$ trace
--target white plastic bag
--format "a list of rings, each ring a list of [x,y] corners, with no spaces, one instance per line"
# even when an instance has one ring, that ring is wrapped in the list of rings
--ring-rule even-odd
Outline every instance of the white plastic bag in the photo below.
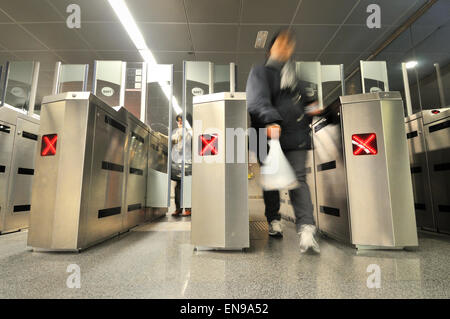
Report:
[[[267,191],[272,190],[293,189],[299,186],[294,171],[282,151],[280,143],[278,139],[272,139],[268,141],[269,145],[269,153],[260,169],[261,177],[260,181],[263,189]]]

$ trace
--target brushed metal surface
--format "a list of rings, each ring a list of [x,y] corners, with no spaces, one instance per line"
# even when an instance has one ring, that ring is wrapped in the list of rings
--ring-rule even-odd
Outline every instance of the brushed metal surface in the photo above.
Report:
[[[429,165],[429,170],[431,185],[431,190],[436,219],[436,225],[439,232],[450,233],[450,128],[448,124],[450,120],[450,116],[424,126],[425,138],[428,153]]]
[[[15,132],[15,125],[6,122],[0,121],[0,189],[0,233],[5,232],[5,220],[10,214],[8,211],[8,192],[9,178],[11,170],[11,164],[14,142]]]
[[[340,124],[328,124],[318,130],[318,125],[324,125],[324,122],[316,122],[313,127],[315,174],[316,195],[317,217],[320,230],[328,234],[333,237],[345,242],[350,242],[351,240],[348,206],[347,205],[347,194],[345,165],[343,155],[341,129]],[[319,168],[328,163],[334,163],[336,168],[324,169]],[[334,210],[339,210],[338,216],[327,213],[329,209]]]
[[[232,249],[238,249],[249,247],[248,181],[247,171],[248,167],[247,158],[247,148],[245,147],[245,163],[226,163],[226,128],[240,128],[247,130],[247,111],[244,99],[232,99],[218,100],[214,95],[213,102],[206,102],[207,98],[203,96],[202,103],[194,104],[193,119],[202,122],[201,128],[194,124],[193,139],[192,205],[191,244],[201,247],[206,247]],[[204,134],[214,134],[218,134],[218,154],[213,156],[199,156],[199,135]],[[239,147],[236,142],[235,149]]]
[[[346,159],[348,194],[352,239],[352,243],[359,246],[394,247],[414,246],[418,245],[413,199],[412,185],[404,120],[403,104],[401,100],[385,98],[383,93],[378,100],[369,100],[363,97],[361,102],[355,101],[342,105],[341,114],[341,120],[343,127],[344,150]],[[376,133],[378,151],[377,155],[354,156],[352,148],[352,134]]]
[[[422,117],[417,117],[405,123],[405,130],[407,134],[407,138],[409,153],[415,208],[417,226],[426,230],[436,231],[436,226],[430,184],[429,168],[426,148],[424,136],[424,129],[422,119]]]

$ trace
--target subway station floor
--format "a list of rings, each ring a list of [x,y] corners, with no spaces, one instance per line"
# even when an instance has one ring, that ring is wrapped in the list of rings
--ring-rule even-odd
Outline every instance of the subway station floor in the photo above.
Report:
[[[190,243],[190,218],[174,218],[168,215],[153,223],[142,225],[119,237],[113,238],[79,253],[34,252],[26,245],[27,231],[19,232],[0,236],[0,298],[450,298],[450,238],[419,233],[419,248],[412,251],[371,251],[359,252],[350,246],[339,243],[330,238],[320,237],[321,255],[299,254],[297,235],[293,224],[284,220],[285,234],[283,239],[267,238],[264,222],[256,222],[251,229],[251,248],[243,252],[207,251],[195,251]],[[69,264],[77,264],[80,268],[81,288],[67,288],[66,281],[70,274],[66,271]],[[368,275],[367,267],[372,264],[380,265],[381,274],[380,288],[367,288]]]

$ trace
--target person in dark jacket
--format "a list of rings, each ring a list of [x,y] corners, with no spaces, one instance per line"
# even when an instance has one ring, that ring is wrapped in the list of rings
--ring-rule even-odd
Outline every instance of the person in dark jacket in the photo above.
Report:
[[[319,253],[319,247],[314,237],[316,230],[310,193],[306,181],[306,173],[305,164],[307,151],[310,147],[310,125],[312,116],[318,114],[316,97],[313,90],[307,87],[305,83],[299,81],[296,75],[295,64],[291,57],[295,47],[295,40],[292,33],[288,30],[282,30],[273,37],[268,49],[268,58],[265,65],[254,66],[250,72],[246,87],[247,105],[253,127],[259,132],[264,128],[268,138],[279,138],[282,149],[285,155],[295,172],[299,186],[289,191],[290,199],[294,209],[296,220],[296,228],[300,238],[300,251],[305,252],[310,248]],[[280,198],[279,191],[264,191],[265,215],[269,225],[269,235],[273,236],[282,237],[281,217],[279,213],[280,205]],[[261,154],[258,161],[263,162],[265,158]]]

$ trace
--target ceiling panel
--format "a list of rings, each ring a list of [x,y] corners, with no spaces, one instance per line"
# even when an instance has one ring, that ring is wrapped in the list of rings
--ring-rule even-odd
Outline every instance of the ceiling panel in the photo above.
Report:
[[[366,25],[367,19],[371,13],[367,13],[367,7],[371,4],[379,4],[381,11],[381,26],[388,25],[398,25],[400,24],[415,11],[426,1],[424,0],[361,0],[359,4],[352,13],[346,22],[346,24],[355,24]]]
[[[186,20],[183,3],[183,0],[127,0],[126,2],[131,12],[136,21],[141,22],[179,22],[186,23]]]
[[[188,17],[189,22],[192,23],[198,22],[199,23],[235,23],[239,22],[240,0],[229,0],[225,1],[221,0],[186,0],[186,9]]]
[[[414,23],[415,26],[426,26],[430,27],[437,26],[444,24],[450,19],[450,1],[446,0],[439,0],[416,21]]]
[[[155,58],[159,64],[173,64],[174,71],[182,71],[183,69],[183,61],[186,60],[186,61],[195,60],[195,56],[194,54],[190,54],[187,52],[153,52]]]
[[[267,23],[278,24],[290,24],[296,10],[299,0],[284,0],[280,1],[266,0],[243,0],[243,4],[242,21],[240,22],[247,23],[259,23],[263,24]]]
[[[78,34],[78,30],[66,28],[65,23],[39,23],[37,24],[23,24],[22,26],[35,36],[42,42],[51,49],[60,50],[69,49],[87,49],[88,47],[85,42],[81,40],[80,36]]]
[[[238,71],[240,73],[249,73],[250,70],[253,65],[263,64],[265,62],[266,58],[265,54],[264,53],[254,54],[247,54],[241,53],[243,54],[239,54],[237,59]]]
[[[294,60],[297,61],[316,61],[316,56],[319,54],[315,53],[303,53],[299,52],[301,53],[295,53],[293,57]]]
[[[139,25],[139,27],[143,35],[148,47],[152,50],[169,51],[191,51],[192,49],[191,43],[189,39],[189,34],[187,24],[149,24],[143,23]]]
[[[413,40],[416,45],[416,49],[418,52],[441,53],[450,53],[450,23],[445,26],[441,27],[430,34],[430,30],[428,28],[424,28],[418,27],[413,29]],[[442,39],[448,39],[445,41]]]
[[[195,53],[196,57],[198,61],[207,61],[212,62],[216,64],[228,64],[233,62],[236,63],[236,56],[235,54],[225,53]]]
[[[410,37],[410,32],[407,30],[401,34],[382,51],[387,52],[397,52],[402,53],[406,52],[412,48],[412,45]]]
[[[21,28],[19,26],[11,24],[5,24],[0,26],[0,45],[10,50],[40,50],[47,49]]]
[[[363,52],[367,50],[371,46],[376,45],[379,41],[380,35],[384,34],[385,28],[375,29],[370,29],[366,27],[362,26],[348,26],[344,25],[339,31],[336,36],[328,46],[326,49],[325,53],[332,52]]]
[[[338,26],[294,26],[293,29],[295,33],[296,41],[296,52],[321,52],[324,47],[337,30]]]
[[[86,39],[92,48],[96,50],[134,50],[135,48],[128,35],[125,31],[123,27],[120,23],[84,23],[81,29],[79,29],[84,39]]]
[[[238,26],[232,25],[216,25],[202,24],[200,25],[192,25],[190,26],[193,44],[196,51],[235,51],[236,49],[238,32]]]
[[[254,46],[256,38],[258,31],[268,31],[267,39],[265,45],[266,49],[268,45],[275,33],[284,28],[288,27],[288,25],[242,25],[240,28],[240,35],[238,47],[238,51],[251,52],[259,52],[263,53],[265,49],[256,49]]]
[[[0,8],[4,11],[15,20],[18,22],[29,22],[52,21],[63,21],[63,17],[62,17],[48,4],[46,0],[2,0],[0,3]]]
[[[0,66],[4,66],[7,61],[11,61],[15,59],[13,55],[9,53],[5,52],[0,52]]]
[[[76,4],[80,6],[81,12],[81,21],[113,22],[119,22],[118,18],[109,4],[107,0],[49,0],[56,9],[62,15],[67,18],[70,13],[66,13],[67,7],[71,4]]]
[[[350,53],[346,54],[340,53],[326,53],[328,54],[323,54],[320,58],[321,63],[324,64],[344,64],[344,70],[346,70],[355,60],[359,58],[360,54],[358,53]]]
[[[11,22],[13,21],[9,18],[8,17],[8,16],[1,11],[0,12],[0,23],[6,23]],[[0,10],[1,8],[1,3],[0,5]]]
[[[25,52],[21,51],[23,52],[13,52],[14,55],[18,57],[15,58],[16,61],[39,61],[40,63],[40,69],[44,71],[53,71],[55,66],[55,63],[59,61],[60,59],[53,53],[49,51],[45,52],[41,51],[29,51]]]
[[[99,55],[92,51],[56,51],[55,53],[62,57],[63,58],[65,63],[70,64],[88,64],[92,65],[94,60],[99,59],[101,59]]]
[[[336,0],[302,0],[299,11],[294,21],[294,24],[339,24],[343,23],[345,18],[348,14],[352,8],[357,2],[357,0],[339,0],[339,4],[338,6]]]
[[[98,55],[99,55],[100,59],[107,60],[118,60],[128,62],[143,62],[143,60],[141,56],[137,50],[133,50],[135,51],[97,51]]]

